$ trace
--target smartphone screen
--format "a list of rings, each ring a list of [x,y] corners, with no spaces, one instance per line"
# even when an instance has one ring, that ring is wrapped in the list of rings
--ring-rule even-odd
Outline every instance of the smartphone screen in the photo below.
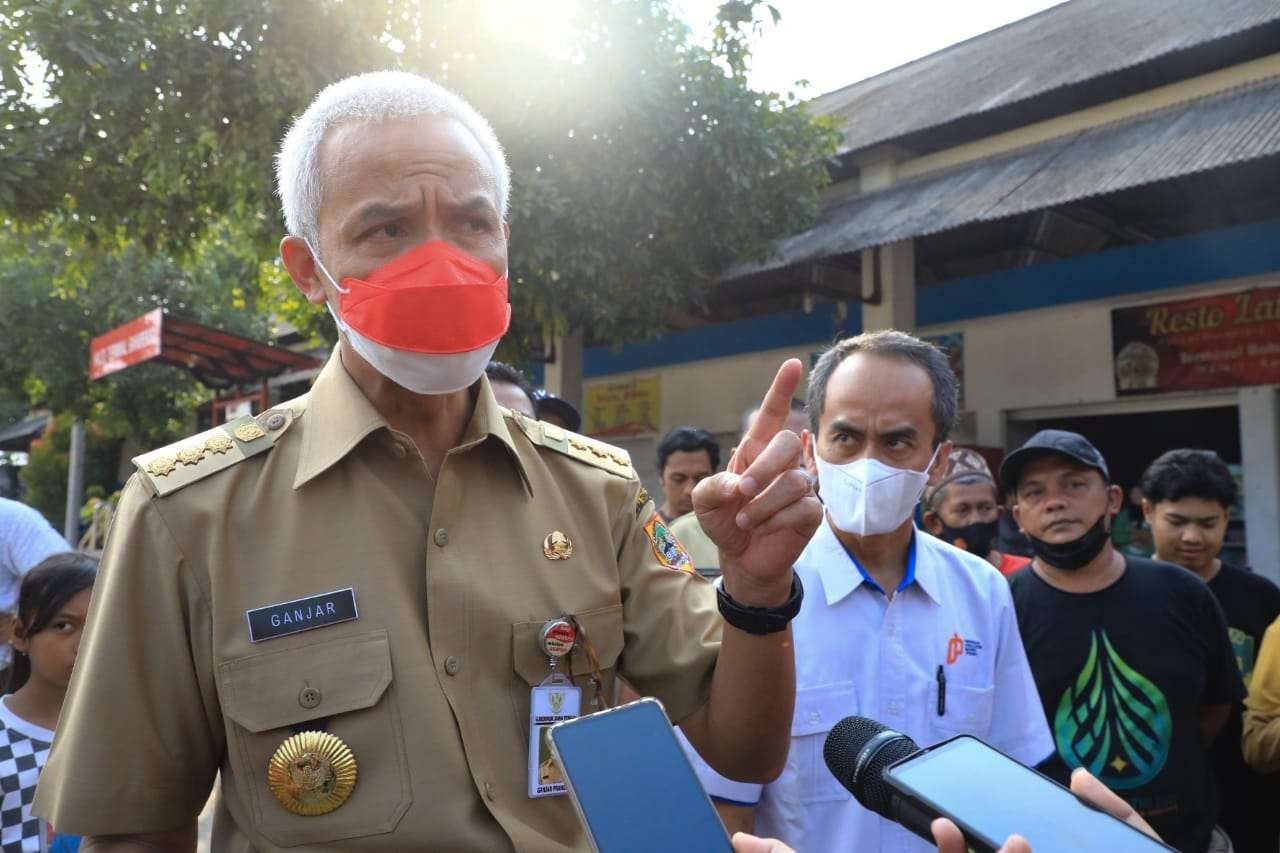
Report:
[[[1120,821],[1081,802],[1067,789],[972,737],[961,736],[904,760],[884,772],[893,787],[937,811],[961,818],[958,822],[997,847],[1014,832],[1027,839],[1035,853],[1083,853],[1087,851],[1166,851],[1171,849]]]
[[[556,725],[551,730],[552,746],[589,836],[599,853],[623,853],[662,850],[731,851],[729,838],[686,756],[659,701],[644,699],[623,706]]]

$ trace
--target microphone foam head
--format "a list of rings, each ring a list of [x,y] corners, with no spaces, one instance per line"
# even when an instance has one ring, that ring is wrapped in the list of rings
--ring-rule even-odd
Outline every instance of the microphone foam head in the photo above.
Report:
[[[873,720],[862,717],[847,717],[838,723],[828,735],[824,744],[824,758],[831,773],[866,808],[891,819],[889,808],[892,790],[883,778],[883,770],[896,761],[918,751],[918,746],[909,738]]]

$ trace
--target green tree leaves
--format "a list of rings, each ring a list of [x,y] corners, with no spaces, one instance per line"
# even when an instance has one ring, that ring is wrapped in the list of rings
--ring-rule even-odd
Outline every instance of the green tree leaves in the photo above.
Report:
[[[33,222],[61,210],[64,237],[94,245],[117,236],[180,261],[220,223],[231,222],[263,265],[271,262],[282,228],[272,185],[272,156],[288,123],[324,84],[358,71],[397,67],[424,73],[462,92],[494,123],[514,168],[512,275],[516,322],[508,350],[528,352],[567,328],[583,327],[591,341],[619,341],[655,334],[666,315],[684,311],[730,262],[767,256],[775,239],[805,227],[814,215],[836,133],[777,94],[752,92],[745,83],[749,36],[773,10],[756,0],[725,2],[712,47],[699,47],[661,0],[578,0],[553,34],[527,39],[515,3],[432,0],[355,3],[330,0],[189,0],[169,3],[97,0],[7,0],[0,7],[6,37],[3,97],[11,128],[0,147],[0,205],[18,221]],[[255,280],[267,305],[303,328],[322,330],[279,273],[264,266]],[[25,80],[33,54],[48,63],[43,80]],[[31,89],[43,90],[44,105],[31,102]]]

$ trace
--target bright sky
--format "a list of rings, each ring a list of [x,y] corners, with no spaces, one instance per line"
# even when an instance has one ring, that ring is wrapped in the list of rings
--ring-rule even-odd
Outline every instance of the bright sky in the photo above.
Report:
[[[796,92],[806,99],[843,87],[1058,4],[1061,0],[979,0],[975,3],[952,0],[891,0],[882,3],[863,0],[770,0],[782,15],[778,26],[767,25],[763,35],[753,47],[752,87],[783,92],[790,91],[795,81],[807,78],[812,86]],[[710,32],[720,0],[672,0],[672,5],[694,29],[695,34]]]

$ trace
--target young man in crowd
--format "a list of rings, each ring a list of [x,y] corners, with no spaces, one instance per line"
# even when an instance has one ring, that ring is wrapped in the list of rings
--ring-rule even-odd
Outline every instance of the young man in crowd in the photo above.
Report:
[[[720,448],[713,436],[704,429],[684,425],[669,432],[659,444],[657,461],[660,483],[665,497],[659,511],[662,518],[668,524],[676,518],[693,511],[692,494],[698,483],[715,473],[719,466]]]
[[[1143,514],[1154,539],[1155,558],[1183,566],[1206,582],[1223,609],[1234,654],[1246,688],[1250,683],[1256,657],[1267,628],[1280,614],[1280,588],[1261,575],[1224,563],[1219,557],[1237,491],[1236,481],[1224,462],[1210,450],[1177,449],[1156,458],[1143,476],[1141,485]],[[1243,706],[1237,703],[1212,749],[1212,760],[1219,791],[1219,824],[1228,832],[1237,853],[1275,853],[1280,842],[1280,818],[1274,806],[1280,802],[1280,774],[1260,775],[1246,767],[1241,748]]]
[[[923,523],[929,533],[956,547],[987,560],[1005,577],[1030,564],[1030,558],[1003,553],[995,548],[1000,518],[1005,509],[999,505],[996,483],[984,458],[977,451],[967,448],[953,448],[947,467],[937,485],[926,489],[922,503],[924,508]]]
[[[1041,769],[1065,785],[1071,769],[1083,766],[1136,807],[1168,843],[1185,853],[1229,850],[1224,834],[1214,828],[1218,802],[1207,749],[1244,693],[1221,609],[1204,582],[1176,566],[1118,553],[1110,540],[1111,518],[1121,509],[1122,491],[1111,483],[1105,460],[1087,439],[1073,432],[1044,429],[1004,459],[1000,473],[1005,489],[1015,493],[1014,516],[1035,550],[1033,563],[1010,578],[1020,630],[1045,712],[1053,730],[1056,753]]]
[[[823,742],[836,723],[850,714],[873,718],[925,745],[959,734],[972,734],[1030,766],[1049,756],[1053,746],[1018,632],[1008,584],[986,560],[949,546],[914,527],[913,511],[929,480],[948,470],[949,434],[956,417],[957,380],[942,351],[901,331],[866,333],[837,343],[819,358],[810,375],[807,409],[812,432],[804,432],[805,457],[825,505],[825,519],[794,566],[810,593],[793,624],[797,687],[789,757],[781,777],[765,786],[729,782],[700,766],[700,775],[711,796],[738,804],[728,811],[727,824],[780,838],[799,851],[921,851],[934,849],[902,827],[861,807],[829,772],[822,758]]]

